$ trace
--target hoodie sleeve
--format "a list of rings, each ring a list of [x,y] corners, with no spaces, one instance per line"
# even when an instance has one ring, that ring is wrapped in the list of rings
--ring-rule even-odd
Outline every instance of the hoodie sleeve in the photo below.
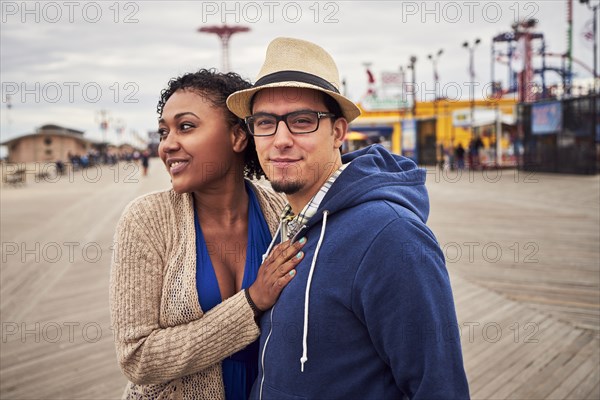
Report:
[[[354,281],[352,307],[365,325],[380,357],[391,368],[396,383],[409,399],[465,399],[470,397],[463,365],[459,333],[451,288],[442,252],[433,234],[423,223],[414,220],[399,218],[386,225],[374,239],[361,262]]]

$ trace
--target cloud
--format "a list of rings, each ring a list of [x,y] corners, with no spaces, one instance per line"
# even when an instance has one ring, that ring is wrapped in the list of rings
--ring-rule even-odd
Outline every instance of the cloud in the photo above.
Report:
[[[461,46],[463,41],[480,37],[483,43],[476,49],[475,68],[480,83],[489,82],[491,71],[491,40],[494,35],[510,30],[510,24],[520,18],[531,17],[539,19],[538,31],[544,33],[548,50],[557,53],[566,52],[566,22],[564,2],[552,1],[521,2],[491,1],[412,1],[232,2],[123,2],[3,2],[1,47],[2,117],[0,131],[3,139],[33,131],[37,126],[51,121],[95,134],[98,130],[97,113],[105,109],[114,117],[126,121],[128,128],[143,132],[156,127],[155,105],[160,92],[170,78],[201,67],[221,67],[221,49],[217,36],[198,32],[198,27],[225,23],[248,26],[252,31],[234,35],[230,41],[230,63],[234,70],[252,81],[260,68],[268,42],[278,36],[298,37],[318,43],[332,54],[347,85],[349,96],[358,101],[366,89],[367,81],[363,63],[370,62],[377,78],[384,71],[394,71],[406,66],[411,55],[417,56],[417,81],[433,89],[433,69],[426,55],[444,48],[439,65],[441,84],[455,82],[462,84],[468,80],[468,54]],[[574,56],[592,64],[592,52],[574,34]],[[575,34],[592,15],[587,8],[575,3]],[[508,72],[505,66],[496,63],[496,79],[507,82]],[[55,103],[52,96],[57,87],[63,88],[62,97]],[[12,109],[6,114],[6,94],[11,94]],[[580,76],[590,75],[575,64],[574,71]],[[560,77],[549,72],[547,80],[556,82]],[[100,98],[94,97],[93,90],[99,86],[102,92]],[[549,64],[560,65],[560,59],[548,59]],[[33,93],[37,83],[40,87],[37,96]]]

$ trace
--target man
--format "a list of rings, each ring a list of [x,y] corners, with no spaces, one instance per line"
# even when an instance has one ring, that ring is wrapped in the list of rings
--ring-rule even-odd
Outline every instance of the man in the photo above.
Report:
[[[434,236],[425,224],[429,209],[427,193],[424,184],[426,173],[407,158],[393,155],[380,146],[374,146],[341,156],[339,149],[348,131],[348,124],[360,114],[359,108],[339,93],[339,73],[331,56],[320,47],[300,39],[277,38],[268,46],[265,63],[253,88],[231,94],[227,103],[232,112],[246,121],[249,131],[254,137],[259,160],[274,189],[285,193],[289,202],[283,212],[279,239],[307,237],[303,260],[296,266],[296,273],[273,308],[262,316],[261,325],[259,376],[250,397],[265,399],[333,398],[348,399],[453,399],[470,397],[464,371],[452,294],[442,252]],[[257,308],[264,309],[262,299],[254,298]]]

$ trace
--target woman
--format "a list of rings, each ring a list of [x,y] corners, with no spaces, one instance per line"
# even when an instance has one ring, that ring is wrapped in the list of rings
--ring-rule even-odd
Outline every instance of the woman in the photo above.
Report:
[[[142,196],[128,205],[119,222],[115,238],[117,246],[111,272],[111,316],[120,366],[129,380],[124,397],[151,399],[184,398],[195,399],[246,398],[256,376],[257,356],[256,340],[259,330],[255,320],[261,312],[272,306],[283,288],[294,276],[294,266],[303,258],[300,251],[305,239],[292,244],[284,243],[261,264],[261,256],[266,252],[278,223],[278,215],[284,204],[280,197],[244,178],[258,178],[264,175],[257,158],[253,142],[237,118],[226,107],[226,99],[232,92],[249,87],[248,83],[234,73],[222,74],[209,70],[201,70],[170,81],[158,104],[160,144],[159,154],[171,176],[173,189]]]

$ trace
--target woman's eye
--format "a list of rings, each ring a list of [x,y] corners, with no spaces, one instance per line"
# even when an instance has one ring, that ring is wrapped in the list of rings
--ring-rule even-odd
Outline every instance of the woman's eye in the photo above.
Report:
[[[180,129],[184,131],[190,129],[194,128],[194,126],[192,124],[188,123],[183,123],[180,125]]]
[[[166,129],[162,128],[158,130],[159,140],[163,141],[162,140],[168,135],[168,131]]]

